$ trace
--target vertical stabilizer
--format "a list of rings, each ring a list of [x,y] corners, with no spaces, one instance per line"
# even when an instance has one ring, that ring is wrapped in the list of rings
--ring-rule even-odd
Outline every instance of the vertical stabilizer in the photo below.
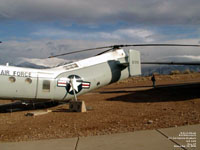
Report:
[[[140,56],[140,52],[138,51],[133,50],[129,50],[129,64],[130,76],[134,76],[141,75],[141,65]]]

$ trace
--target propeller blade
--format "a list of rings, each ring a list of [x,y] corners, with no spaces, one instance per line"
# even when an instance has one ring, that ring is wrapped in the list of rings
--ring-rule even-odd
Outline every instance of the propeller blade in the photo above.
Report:
[[[65,53],[51,56],[47,57],[50,58],[57,57],[71,54],[83,52],[88,51],[97,50],[107,48],[111,48],[114,46],[106,46],[104,47],[100,47],[94,48],[86,49],[75,51]]]
[[[200,62],[141,62],[141,64],[149,64],[162,65],[200,65]]]
[[[105,53],[110,51],[114,49],[112,48],[110,49],[109,49],[97,54],[94,56],[98,56]]]
[[[192,45],[182,44],[134,44],[130,45],[116,45],[117,48],[117,46],[120,47],[129,47],[134,46],[132,47],[143,46],[143,47],[146,46],[180,46],[185,47],[183,46],[190,47],[200,47],[200,45],[196,44]]]
[[[107,50],[106,51],[99,54],[98,55],[102,54],[108,51],[113,50],[119,49],[123,47],[132,47],[143,46],[141,47],[148,46],[168,46],[181,47],[179,46],[184,47],[200,47],[200,45],[194,45],[178,44],[134,44],[130,45],[114,45],[101,47],[86,49],[75,51],[65,53],[51,56],[47,57],[50,58],[57,57],[71,54],[83,52],[88,51],[97,50],[102,49],[109,48],[111,49]]]

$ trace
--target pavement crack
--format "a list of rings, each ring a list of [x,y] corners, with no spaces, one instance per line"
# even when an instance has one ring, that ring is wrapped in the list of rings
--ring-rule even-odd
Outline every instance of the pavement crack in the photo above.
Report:
[[[79,141],[79,135],[75,146],[75,150],[77,150]]]
[[[184,150],[188,150],[186,148],[182,146],[178,143],[172,139],[170,138],[161,131],[158,129],[156,129],[156,131],[165,137],[172,142],[177,145]]]

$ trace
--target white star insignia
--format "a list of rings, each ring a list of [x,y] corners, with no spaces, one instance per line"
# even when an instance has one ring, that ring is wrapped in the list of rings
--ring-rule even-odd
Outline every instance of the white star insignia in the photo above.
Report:
[[[82,83],[78,82],[77,83],[76,77],[75,79],[75,75],[73,79],[72,78],[72,83],[71,83],[73,86],[75,91],[78,92],[78,86]],[[69,92],[73,91],[73,89],[71,85]]]

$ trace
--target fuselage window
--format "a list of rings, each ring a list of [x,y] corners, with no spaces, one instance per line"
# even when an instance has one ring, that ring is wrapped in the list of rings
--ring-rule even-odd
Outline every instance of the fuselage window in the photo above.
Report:
[[[14,83],[16,80],[16,78],[14,77],[9,77],[9,81],[12,83]]]
[[[25,82],[31,84],[32,82],[33,81],[29,78],[27,78],[26,77]]]
[[[43,83],[43,91],[48,92],[50,92],[50,81],[48,80],[44,80]]]

